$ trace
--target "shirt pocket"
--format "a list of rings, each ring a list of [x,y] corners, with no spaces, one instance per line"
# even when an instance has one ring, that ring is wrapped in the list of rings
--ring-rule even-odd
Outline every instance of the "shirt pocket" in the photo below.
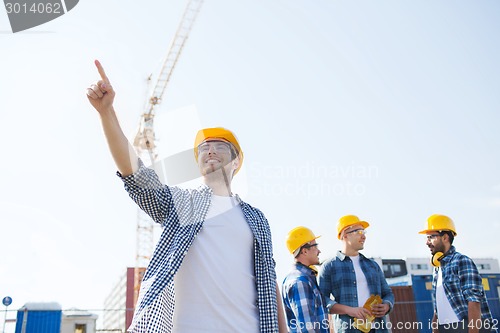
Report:
[[[460,277],[456,274],[454,272],[450,272],[443,278],[444,283],[452,288],[455,288],[452,290],[460,290]]]

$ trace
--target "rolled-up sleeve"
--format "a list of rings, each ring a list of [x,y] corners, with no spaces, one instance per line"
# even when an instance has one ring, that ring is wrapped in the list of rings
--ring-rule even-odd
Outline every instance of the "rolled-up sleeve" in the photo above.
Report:
[[[121,178],[124,183],[124,186],[129,195],[139,207],[157,223],[163,223],[167,218],[168,213],[173,206],[173,201],[170,187],[161,183],[158,176],[155,171],[144,166],[141,160],[139,160],[139,169],[134,173],[125,177],[124,177],[117,171],[117,176]]]
[[[466,301],[471,302],[480,302],[484,297],[484,290],[482,284],[482,280],[477,269],[477,268],[471,259],[467,257],[463,257],[459,264],[460,268],[459,270],[461,274],[460,276],[461,282],[462,292]]]

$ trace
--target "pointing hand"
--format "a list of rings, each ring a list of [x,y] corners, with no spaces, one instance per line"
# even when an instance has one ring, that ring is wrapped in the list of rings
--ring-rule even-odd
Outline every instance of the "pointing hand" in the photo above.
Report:
[[[113,108],[113,101],[115,96],[115,92],[112,87],[108,78],[105,73],[104,69],[98,60],[94,61],[101,79],[94,84],[92,84],[86,90],[87,97],[92,106],[100,113],[114,109]]]

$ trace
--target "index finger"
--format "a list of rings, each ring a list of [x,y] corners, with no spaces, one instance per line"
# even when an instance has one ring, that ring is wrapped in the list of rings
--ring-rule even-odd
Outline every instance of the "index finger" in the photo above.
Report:
[[[99,73],[100,76],[103,81],[108,84],[110,83],[108,77],[107,77],[103,67],[102,67],[101,63],[97,60],[95,60],[95,64]]]

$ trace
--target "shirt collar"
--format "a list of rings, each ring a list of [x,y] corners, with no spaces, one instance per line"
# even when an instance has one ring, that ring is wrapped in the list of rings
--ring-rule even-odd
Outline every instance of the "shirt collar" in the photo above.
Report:
[[[200,184],[197,189],[200,192],[204,194],[212,194],[212,190],[208,185],[204,184]]]
[[[317,271],[316,270],[309,267],[299,262],[296,262],[295,267],[296,265],[297,270],[301,271],[302,273],[310,275],[314,277],[317,275]]]
[[[338,251],[336,256],[339,260],[344,261],[348,256],[343,253],[340,251]],[[362,255],[363,254],[358,252],[358,254],[360,258],[360,259],[364,259],[365,257]]]
[[[448,251],[447,251],[445,256],[440,260],[443,262],[447,262],[451,259],[453,255],[456,251],[455,247],[453,246],[452,245]]]
[[[346,257],[347,256],[340,251],[338,251],[337,254],[337,259],[338,257],[341,261],[345,261],[344,260]]]

